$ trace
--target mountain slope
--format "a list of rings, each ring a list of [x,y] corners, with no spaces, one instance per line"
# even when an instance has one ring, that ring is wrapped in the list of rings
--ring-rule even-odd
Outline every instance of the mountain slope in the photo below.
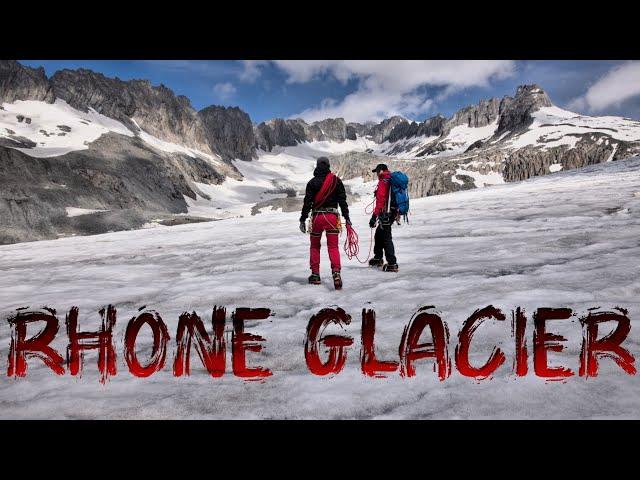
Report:
[[[391,168],[405,170],[411,178],[410,189],[414,198],[520,180],[588,165],[627,158],[640,152],[640,122],[618,117],[588,117],[555,107],[538,85],[520,86],[515,97],[506,97],[500,102],[494,99],[461,110],[446,121],[441,117],[436,117],[438,128],[434,130],[419,129],[418,125],[406,130],[406,135],[392,142],[386,141],[365,152],[352,152],[332,158],[336,168],[344,178],[371,178],[367,171],[371,164],[382,162],[390,164]],[[430,119],[422,124],[430,127],[434,120]]]
[[[97,356],[88,351],[82,378],[55,375],[37,359],[29,359],[27,378],[0,381],[0,410],[2,418],[601,418],[637,418],[640,410],[640,381],[626,374],[609,358],[600,359],[600,377],[587,379],[574,376],[563,382],[548,382],[533,375],[530,356],[528,377],[516,378],[511,371],[515,346],[509,321],[511,308],[523,307],[529,320],[526,338],[531,353],[532,315],[538,307],[570,307],[581,317],[590,308],[628,308],[633,330],[623,345],[639,358],[640,281],[633,261],[640,256],[640,158],[613,162],[487,189],[478,189],[415,200],[410,224],[393,230],[401,273],[390,275],[343,259],[344,290],[336,293],[331,284],[325,250],[322,254],[322,286],[307,285],[308,238],[297,230],[297,213],[255,216],[238,219],[24,244],[0,246],[0,310],[5,316],[17,307],[48,305],[57,309],[61,322],[71,305],[79,305],[81,330],[97,330],[99,323],[98,309],[111,303],[119,310],[115,331],[119,374],[103,386],[98,382]],[[210,378],[192,351],[190,378],[172,377],[173,344],[169,348],[166,367],[151,378],[137,379],[129,374],[122,356],[121,340],[127,322],[143,304],[158,311],[167,324],[173,342],[179,313],[196,310],[209,329],[212,306],[271,308],[275,315],[271,320],[249,324],[246,330],[266,338],[265,351],[248,355],[248,365],[264,365],[275,373],[264,382],[246,382],[232,376],[229,362],[223,378]],[[497,345],[508,358],[491,380],[478,382],[454,372],[445,382],[438,381],[430,358],[416,361],[416,377],[402,380],[396,371],[386,379],[363,377],[359,364],[361,308],[374,308],[377,314],[376,355],[381,360],[396,360],[403,328],[421,305],[435,305],[450,328],[449,354],[453,356],[457,335],[464,320],[476,310],[491,303],[508,315],[505,322],[486,321],[476,332],[473,342],[474,359],[482,363]],[[309,374],[304,359],[304,331],[311,316],[329,305],[338,305],[354,318],[344,330],[331,328],[326,332],[353,336],[344,371],[332,379]],[[567,337],[566,350],[550,355],[551,366],[563,365],[577,372],[582,335],[579,320],[549,323],[550,331]],[[368,251],[368,220],[363,203],[352,206],[352,217],[361,239],[361,251]],[[0,358],[6,359],[11,337],[7,322],[0,322]],[[136,346],[140,359],[150,356],[151,335],[141,335]],[[66,338],[62,330],[52,345],[64,353]]]

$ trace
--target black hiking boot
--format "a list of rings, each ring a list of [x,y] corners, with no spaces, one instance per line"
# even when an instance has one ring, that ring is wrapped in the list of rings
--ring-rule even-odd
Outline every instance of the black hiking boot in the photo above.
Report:
[[[333,272],[333,278],[334,286],[336,290],[340,290],[342,287],[342,281],[340,272]]]
[[[312,273],[309,277],[308,280],[309,284],[318,285],[322,284],[321,283],[321,279],[319,274]]]
[[[385,264],[383,267],[383,271],[388,272],[398,272],[398,265],[396,264]]]
[[[384,263],[383,259],[379,259],[373,258],[370,260],[369,261],[369,266],[374,267],[382,267]]]

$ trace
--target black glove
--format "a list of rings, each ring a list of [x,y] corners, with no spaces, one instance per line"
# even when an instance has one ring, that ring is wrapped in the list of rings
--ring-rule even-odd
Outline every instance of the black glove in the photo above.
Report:
[[[306,226],[304,221],[300,221],[299,228],[302,233],[306,234]]]
[[[370,228],[374,228],[376,225],[377,217],[374,213],[371,218],[369,222],[369,224]]]

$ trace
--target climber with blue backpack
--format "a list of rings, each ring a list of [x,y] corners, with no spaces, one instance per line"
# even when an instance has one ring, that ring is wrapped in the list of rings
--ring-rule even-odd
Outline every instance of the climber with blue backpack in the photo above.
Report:
[[[406,220],[409,209],[408,184],[408,178],[403,172],[395,172],[391,173],[386,164],[379,164],[371,171],[377,174],[378,184],[375,193],[375,204],[372,216],[369,223],[370,228],[375,228],[374,258],[369,261],[369,265],[375,267],[382,267],[383,271],[392,272],[398,272],[398,266],[392,236],[392,224],[402,217]],[[384,264],[383,254],[388,263]]]

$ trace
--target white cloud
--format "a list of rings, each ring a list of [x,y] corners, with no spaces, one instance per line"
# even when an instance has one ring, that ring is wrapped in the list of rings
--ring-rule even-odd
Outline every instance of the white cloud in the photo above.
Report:
[[[242,60],[243,69],[239,76],[240,80],[251,83],[258,79],[261,74],[260,68],[267,65],[270,62],[262,60]]]
[[[424,60],[344,60],[332,61],[310,60],[282,60],[273,62],[288,74],[288,83],[305,83],[324,74],[328,74],[343,82],[355,77],[365,80],[369,87],[376,85],[389,89],[409,91],[421,85],[447,86],[452,85],[463,87],[487,85],[491,77],[504,78],[511,75],[514,70],[514,62],[500,60],[496,61]]]
[[[234,85],[229,82],[222,83],[217,83],[213,88],[215,96],[220,100],[226,100],[233,96],[236,92]]]
[[[636,96],[640,95],[640,61],[630,61],[613,68],[597,81],[597,82],[590,86],[585,94],[574,99],[568,104],[568,108],[585,111],[599,112],[609,107],[618,106],[624,101]]]
[[[361,89],[346,96],[340,103],[334,99],[324,99],[319,106],[307,109],[292,117],[299,117],[309,121],[315,121],[330,118],[342,117],[349,121],[365,122],[370,120],[375,121],[380,121],[385,118],[396,115],[415,115],[427,113],[431,110],[433,103],[431,99],[425,99],[417,95],[406,95],[380,90]]]
[[[342,117],[349,121],[379,120],[394,115],[414,115],[426,113],[434,108],[433,100],[416,91],[423,86],[444,87],[447,95],[471,86],[488,86],[492,79],[506,78],[514,73],[515,66],[513,61],[442,61],[390,60],[386,61],[370,60],[341,60],[337,61],[303,60],[280,60],[272,62],[287,74],[287,83],[306,83],[325,76],[332,77],[343,83],[353,80],[358,82],[358,88],[341,101],[322,102],[319,106],[307,109],[295,116],[311,121],[331,117]],[[437,100],[443,99],[441,94]]]

